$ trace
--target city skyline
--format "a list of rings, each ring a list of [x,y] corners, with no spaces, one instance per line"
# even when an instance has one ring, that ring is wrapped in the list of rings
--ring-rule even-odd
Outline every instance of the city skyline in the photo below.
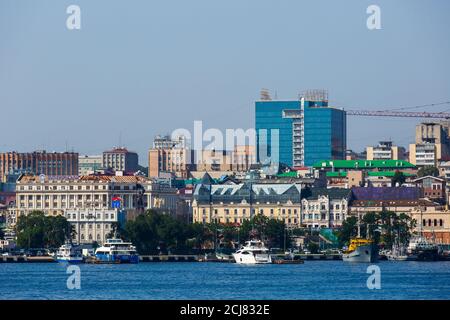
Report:
[[[73,150],[82,154],[98,154],[119,144],[139,153],[140,163],[147,164],[147,153],[156,135],[168,133],[178,128],[192,128],[194,120],[203,120],[205,128],[253,128],[254,104],[261,88],[268,88],[281,99],[294,100],[301,91],[313,88],[326,88],[330,95],[330,106],[373,110],[426,104],[448,101],[450,44],[443,40],[449,23],[445,16],[450,4],[443,1],[432,7],[418,1],[375,1],[381,8],[382,30],[368,30],[366,26],[366,8],[372,1],[353,1],[345,7],[329,1],[306,2],[290,1],[277,5],[270,1],[230,1],[213,5],[205,1],[177,2],[177,6],[160,2],[151,3],[138,1],[126,6],[121,2],[97,1],[60,1],[57,5],[49,1],[3,1],[0,5],[0,35],[4,40],[0,45],[0,87],[0,103],[4,115],[13,120],[3,122],[3,138],[0,144],[0,151]],[[414,129],[421,119],[349,117],[347,133],[347,148],[359,151],[382,140],[392,138],[397,145],[407,147],[414,139]],[[65,27],[66,9],[73,2],[80,6],[82,19],[81,30],[70,31]],[[277,25],[270,22],[273,16],[284,17]],[[14,130],[17,121],[21,121],[21,130]],[[429,111],[446,111],[438,106]],[[382,126],[384,132],[375,129]]]

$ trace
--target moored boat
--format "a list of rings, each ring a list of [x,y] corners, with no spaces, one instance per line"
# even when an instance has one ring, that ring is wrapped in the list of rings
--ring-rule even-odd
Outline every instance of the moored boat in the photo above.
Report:
[[[234,260],[235,258],[236,263],[241,264],[267,264],[272,263],[272,259],[268,248],[266,248],[263,242],[258,240],[251,240],[246,242],[244,246],[243,246],[233,254]]]
[[[355,262],[372,263],[378,261],[378,247],[372,240],[359,238],[354,238],[356,239],[351,239],[348,249],[343,251],[342,256],[343,261],[350,262]]]
[[[407,248],[407,254],[412,256],[416,258],[416,260],[421,261],[435,261],[439,260],[439,247],[433,242],[420,235],[418,236],[414,236],[410,239],[409,244]]]
[[[125,242],[121,239],[107,239],[103,246],[100,247],[95,250],[95,257],[98,263],[139,263],[139,255],[137,254],[135,246],[130,242]]]
[[[56,254],[56,260],[59,262],[70,263],[74,264],[75,263],[83,263],[83,257],[81,249],[78,247],[70,243],[66,243],[59,248]]]

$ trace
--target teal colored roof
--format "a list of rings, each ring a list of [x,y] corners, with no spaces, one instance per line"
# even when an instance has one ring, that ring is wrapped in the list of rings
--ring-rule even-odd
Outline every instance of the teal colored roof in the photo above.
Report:
[[[394,176],[396,171],[368,171],[367,174],[369,176],[388,177],[392,177]],[[347,177],[347,172],[326,172],[326,176],[330,178],[341,177]],[[404,172],[402,172],[405,177],[409,177],[414,176],[416,175],[410,173]]]
[[[277,177],[289,177],[296,178],[298,176],[296,171],[290,171],[292,172],[288,172],[282,173],[277,175]]]
[[[406,168],[417,168],[412,164],[404,160],[329,160],[325,161],[321,161],[317,162],[312,166],[316,169],[324,168],[345,169],[368,169],[391,168],[395,169]]]

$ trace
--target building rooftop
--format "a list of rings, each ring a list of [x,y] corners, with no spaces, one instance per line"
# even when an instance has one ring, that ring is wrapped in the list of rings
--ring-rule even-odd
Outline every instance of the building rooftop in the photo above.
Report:
[[[321,161],[317,162],[312,166],[316,169],[326,168],[329,169],[373,169],[394,168],[398,168],[413,169],[417,167],[412,164],[404,160],[329,160],[325,161]]]
[[[304,190],[304,197],[309,200],[313,200],[317,199],[321,196],[327,196],[330,200],[333,199],[341,199],[345,198],[348,199],[350,198],[352,194],[351,189],[341,188],[309,188]]]
[[[119,148],[114,148],[110,150],[105,151],[102,153],[125,153],[123,154],[128,153],[136,153],[132,151],[130,151],[126,148],[122,147],[117,147]]]
[[[415,187],[353,187],[352,190],[353,200],[372,200],[376,201],[399,200],[418,200],[421,196],[421,188]]]

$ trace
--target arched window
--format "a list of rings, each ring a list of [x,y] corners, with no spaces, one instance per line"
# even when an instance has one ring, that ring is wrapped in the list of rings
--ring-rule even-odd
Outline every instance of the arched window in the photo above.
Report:
[[[439,221],[439,226],[442,227],[443,227],[443,221],[441,218]]]
[[[437,226],[437,219],[434,219],[434,226]]]

